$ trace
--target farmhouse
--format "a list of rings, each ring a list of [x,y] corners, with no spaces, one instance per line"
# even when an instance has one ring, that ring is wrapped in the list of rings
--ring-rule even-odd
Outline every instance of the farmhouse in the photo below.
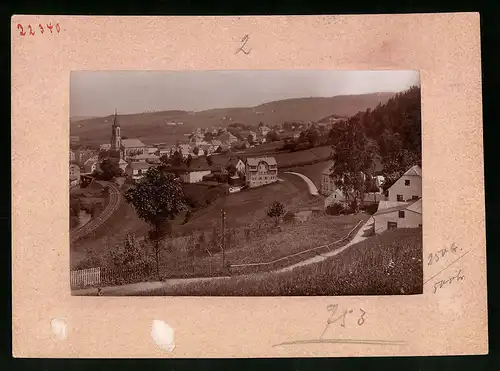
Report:
[[[339,203],[344,206],[347,204],[346,199],[343,193],[338,189],[334,189],[328,196],[325,200],[324,203],[324,207],[326,208],[334,204],[335,203]]]
[[[409,202],[380,201],[377,212],[373,216],[375,223],[375,233],[380,233],[386,230],[397,228],[417,228],[422,226],[422,199],[420,198],[417,200],[413,200]]]
[[[403,202],[417,199],[422,197],[422,172],[421,168],[417,164],[403,174],[386,192],[386,196],[388,201],[396,201]]]
[[[136,181],[142,178],[147,171],[152,165],[146,162],[130,162],[126,168],[125,169],[126,174],[132,179]]]
[[[251,158],[251,157],[246,159],[245,167],[246,171],[246,181],[247,185],[251,188],[257,187],[275,182],[278,180],[277,171],[278,173],[276,159],[273,157],[267,157]]]

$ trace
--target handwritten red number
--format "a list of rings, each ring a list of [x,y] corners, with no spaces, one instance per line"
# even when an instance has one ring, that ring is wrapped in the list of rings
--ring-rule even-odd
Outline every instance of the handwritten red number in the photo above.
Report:
[[[59,34],[60,30],[60,26],[57,22],[56,26],[56,30]]]
[[[23,27],[21,24],[17,24],[17,28],[20,29],[20,34],[21,36],[25,36],[26,34],[26,32],[24,32]]]
[[[29,31],[29,35],[35,35],[34,31],[33,30],[31,25],[28,25]]]
[[[42,34],[44,33],[44,29],[42,25],[40,24],[39,23],[39,27]]]
[[[52,30],[53,26],[51,23],[46,25],[47,27],[50,31],[52,34]]]

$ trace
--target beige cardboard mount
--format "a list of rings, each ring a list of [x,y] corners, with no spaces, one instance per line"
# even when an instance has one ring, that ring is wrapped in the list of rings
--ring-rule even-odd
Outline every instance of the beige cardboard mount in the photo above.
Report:
[[[12,37],[13,319],[13,354],[17,357],[317,357],[484,354],[488,352],[486,271],[479,14],[475,13],[438,14],[247,17],[143,17],[15,16],[11,19]],[[424,280],[430,279],[422,295],[381,297],[276,297],[272,298],[160,297],[72,297],[69,290],[68,173],[67,165],[69,138],[69,72],[79,70],[224,70],[228,69],[330,69],[343,70],[389,69],[420,70],[422,92],[423,195]],[[284,342],[318,338],[325,327],[329,303],[366,312],[365,323],[334,327],[329,337],[342,340],[337,343],[305,343],[274,346]],[[456,242],[468,254],[435,277],[446,265],[426,265],[426,256]],[[175,346],[159,347],[152,337],[153,322],[172,330]],[[433,293],[433,282],[454,275],[459,268],[465,279]],[[249,35],[250,54],[235,53],[244,35]],[[52,24],[52,32],[45,26],[43,34],[39,25]]]

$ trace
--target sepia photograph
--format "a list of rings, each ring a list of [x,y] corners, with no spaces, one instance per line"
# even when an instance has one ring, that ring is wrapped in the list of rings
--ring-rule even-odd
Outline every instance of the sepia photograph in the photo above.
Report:
[[[423,293],[421,98],[419,71],[407,70],[230,70],[226,71],[72,71],[70,79],[69,210],[70,287],[72,295],[85,296],[325,296],[414,295]]]

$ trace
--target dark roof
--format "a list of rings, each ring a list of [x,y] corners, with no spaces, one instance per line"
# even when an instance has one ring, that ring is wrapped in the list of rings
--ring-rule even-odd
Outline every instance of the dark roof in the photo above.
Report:
[[[251,166],[257,166],[259,162],[265,162],[269,165],[271,166],[273,165],[277,165],[276,159],[273,157],[250,157],[246,159],[247,163]]]

